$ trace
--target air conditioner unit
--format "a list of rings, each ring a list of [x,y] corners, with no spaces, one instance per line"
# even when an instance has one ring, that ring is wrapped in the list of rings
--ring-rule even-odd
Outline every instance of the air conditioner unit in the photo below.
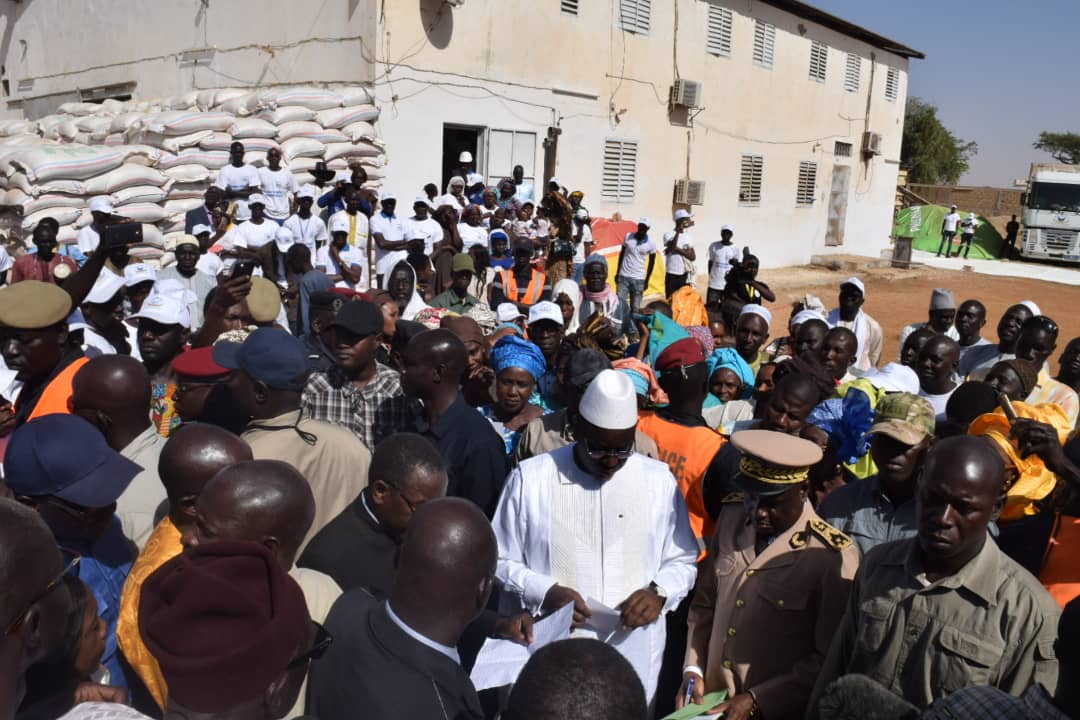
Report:
[[[706,185],[704,181],[698,181],[687,179],[680,179],[675,181],[674,196],[674,204],[699,205],[704,205],[705,187]]]
[[[864,156],[875,156],[881,154],[882,137],[880,134],[867,131],[863,133],[862,140],[862,152]]]
[[[675,82],[672,87],[670,96],[671,104],[691,108],[700,108],[702,87],[700,82],[680,79]]]

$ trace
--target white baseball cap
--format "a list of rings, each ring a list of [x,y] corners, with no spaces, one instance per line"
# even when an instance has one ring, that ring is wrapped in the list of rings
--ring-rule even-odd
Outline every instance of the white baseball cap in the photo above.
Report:
[[[459,162],[465,163],[468,162],[473,162],[473,157],[470,151],[462,151],[459,155]]]
[[[213,234],[213,229],[210,225],[203,224],[193,226],[191,234],[196,237],[204,233]]]
[[[844,285],[851,285],[857,288],[860,292],[865,297],[866,293],[864,283],[858,278],[853,276],[846,279],[841,285],[841,287]]]
[[[434,205],[431,202],[426,195],[417,195],[414,200],[413,207],[419,204],[423,204],[431,209],[435,209]]]
[[[316,194],[315,188],[310,185],[303,185],[296,193],[296,199],[305,198],[315,198]]]
[[[114,214],[114,207],[111,198],[107,196],[96,196],[89,201],[89,210],[92,212],[96,212],[108,214]]]
[[[329,231],[331,234],[339,232],[349,233],[349,223],[346,218],[339,216],[334,216],[330,218]]]
[[[646,226],[647,228],[651,228],[651,220],[647,217],[639,217],[636,224]]]
[[[753,303],[749,303],[743,306],[739,314],[740,317],[744,315],[751,314],[757,315],[765,320],[767,324],[771,325],[772,315],[770,311],[760,304]]]
[[[99,304],[106,303],[124,288],[124,279],[120,276],[106,269],[102,270],[89,293],[85,298],[85,302],[95,304]]]
[[[477,173],[468,173],[466,180],[467,186],[471,186],[484,183],[484,177]]]
[[[556,177],[552,177],[548,182],[549,185],[552,184],[560,185],[561,184],[558,178]]]
[[[880,369],[872,369],[862,376],[877,388],[889,392],[902,392],[917,395],[920,389],[920,381],[915,371],[909,367],[898,363],[889,363]]]
[[[396,195],[392,192],[384,192],[380,198],[380,202],[391,201],[396,201],[397,199]]]
[[[721,226],[721,232],[727,231],[730,232],[734,233],[734,230],[732,226],[728,224],[725,224]]]
[[[248,207],[258,204],[265,206],[269,204],[269,200],[264,194],[258,193],[252,193],[247,199],[247,203]]]
[[[579,414],[588,422],[600,429],[623,430],[636,427],[638,420],[637,397],[632,381],[627,375],[616,370],[607,369],[602,371],[588,384],[579,406]]]
[[[520,312],[515,304],[509,302],[505,302],[498,305],[496,309],[496,315],[498,322],[503,323],[513,322],[516,320],[525,318],[524,314]],[[561,322],[561,313],[560,320]]]
[[[544,320],[550,320],[564,326],[564,318],[561,310],[559,306],[553,302],[549,301],[542,301],[536,303],[529,309],[528,324],[531,325],[536,322]]]
[[[295,238],[293,233],[289,228],[282,226],[277,229],[275,236],[275,243],[279,251],[283,253],[287,251],[295,242]]]
[[[688,219],[692,217],[691,213],[684,209],[677,209],[674,214],[674,220],[677,221],[683,219]]]
[[[153,267],[145,263],[137,263],[126,266],[124,270],[125,286],[130,287],[140,283],[150,281],[152,282],[156,280],[156,272]]]
[[[164,325],[180,325],[186,328],[190,328],[190,315],[189,304],[197,302],[197,295],[182,285],[179,281],[172,279],[168,279],[157,282],[147,297],[138,313],[131,315],[132,319],[144,318],[158,322]]]

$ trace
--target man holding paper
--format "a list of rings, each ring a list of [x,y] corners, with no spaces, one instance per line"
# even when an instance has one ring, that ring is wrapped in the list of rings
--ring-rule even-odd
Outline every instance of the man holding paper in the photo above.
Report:
[[[496,578],[506,595],[516,598],[528,611],[548,613],[572,603],[574,637],[596,637],[618,648],[636,669],[651,703],[654,696],[666,638],[665,622],[657,622],[662,613],[674,609],[693,586],[698,545],[690,526],[684,499],[666,465],[633,452],[637,419],[636,393],[627,375],[606,369],[592,381],[581,399],[575,444],[523,461],[510,476],[503,491],[493,521],[499,548]]]
[[[801,719],[833,636],[840,623],[859,560],[858,550],[851,539],[819,518],[807,499],[809,467],[822,459],[822,450],[810,441],[770,430],[747,430],[733,434],[730,441],[744,454],[735,481],[741,491],[725,498],[689,612],[687,651],[683,685],[675,702],[681,708],[688,697],[699,704],[702,694],[727,689],[729,700],[718,708],[728,720],[743,720],[760,715],[768,720]]]

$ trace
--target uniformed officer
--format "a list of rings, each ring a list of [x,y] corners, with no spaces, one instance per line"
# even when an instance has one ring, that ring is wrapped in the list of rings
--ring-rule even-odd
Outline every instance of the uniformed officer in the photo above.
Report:
[[[760,714],[768,720],[801,718],[834,633],[842,617],[859,560],[859,552],[848,537],[820,519],[807,500],[809,467],[822,459],[821,449],[810,441],[767,429],[736,432],[730,440],[743,454],[735,484],[743,491],[725,498],[705,563],[701,567],[689,617],[688,643],[683,684],[676,702],[680,708],[688,697],[698,702],[706,693],[727,689],[730,699],[721,707],[729,720],[743,720]]]

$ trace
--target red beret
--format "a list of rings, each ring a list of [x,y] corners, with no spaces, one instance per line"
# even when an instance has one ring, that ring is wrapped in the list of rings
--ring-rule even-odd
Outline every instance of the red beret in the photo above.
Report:
[[[215,362],[213,356],[213,347],[207,347],[193,348],[181,353],[172,360],[171,365],[172,369],[179,375],[197,378],[204,378],[215,377],[227,374],[231,371]]]
[[[362,294],[348,288],[334,287],[328,291],[340,295],[348,300],[353,300],[356,296]]]
[[[146,579],[142,587],[138,616],[140,635],[158,662],[171,696],[182,706],[200,713],[221,713],[261,695],[284,674],[290,661],[306,649],[311,636],[311,622],[302,590],[267,549],[255,542],[219,541],[200,544],[171,559]]]
[[[700,342],[692,337],[687,337],[674,342],[662,351],[656,360],[654,368],[657,372],[661,372],[706,362],[705,352]]]

